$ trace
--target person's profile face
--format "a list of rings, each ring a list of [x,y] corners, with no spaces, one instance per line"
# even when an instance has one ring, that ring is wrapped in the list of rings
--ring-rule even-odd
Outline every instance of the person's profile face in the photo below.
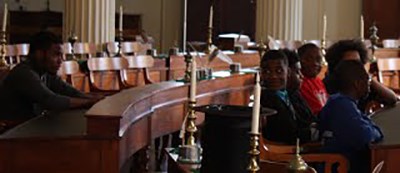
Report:
[[[297,62],[297,63],[293,65],[288,73],[287,85],[287,89],[295,90],[299,89],[301,84],[303,80],[303,75],[301,71],[301,66],[300,62]]]
[[[288,72],[288,68],[285,64],[283,60],[267,60],[263,65],[261,69],[261,75],[264,85],[267,89],[274,90],[278,90],[285,89],[286,87],[287,78]]]
[[[312,48],[308,50],[307,50],[301,58],[301,63],[302,71],[303,75],[307,77],[314,78],[319,74],[322,68],[322,56],[319,48]]]
[[[362,75],[364,76],[363,79],[358,80],[356,83],[357,83],[356,88],[357,86],[356,91],[358,91],[358,94],[360,98],[367,97],[370,91],[370,87],[372,80],[372,78],[367,74]]]
[[[62,62],[62,49],[60,44],[53,44],[48,50],[44,51],[44,65],[46,72],[50,73],[51,74],[56,74],[60,67]]]

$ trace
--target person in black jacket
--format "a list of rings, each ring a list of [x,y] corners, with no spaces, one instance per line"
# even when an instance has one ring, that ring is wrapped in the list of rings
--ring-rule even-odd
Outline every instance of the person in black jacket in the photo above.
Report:
[[[310,126],[312,122],[299,113],[295,109],[295,105],[291,100],[288,92],[286,88],[288,80],[288,75],[291,71],[288,65],[288,60],[285,54],[279,50],[271,50],[264,55],[261,61],[261,75],[263,86],[261,101],[262,106],[271,108],[276,110],[277,114],[267,117],[266,123],[263,126],[262,131],[263,137],[271,141],[289,144],[295,144],[298,137],[302,143],[311,141],[311,130]]]
[[[104,97],[100,96],[90,95],[81,92],[62,80],[57,74],[62,62],[62,50],[61,46],[62,42],[57,36],[52,33],[47,31],[36,33],[31,39],[28,59],[14,67],[9,73],[7,77],[0,83],[0,120],[16,122],[11,124],[17,124],[43,114],[47,111],[55,110],[59,111],[74,108],[89,107]],[[11,125],[3,125],[6,126],[13,126]]]

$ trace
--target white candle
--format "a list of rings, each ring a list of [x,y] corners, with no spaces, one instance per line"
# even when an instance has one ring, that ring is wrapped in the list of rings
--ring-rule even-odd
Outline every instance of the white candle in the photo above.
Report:
[[[191,74],[190,91],[190,101],[195,102],[196,100],[196,81],[197,83],[196,74],[196,62],[194,58],[193,57],[191,69]]]
[[[213,6],[212,4],[210,8],[209,21],[209,28],[212,28],[213,26]]]
[[[360,38],[363,39],[364,37],[364,20],[363,15],[361,15],[360,24]]]
[[[120,5],[119,12],[119,31],[122,31],[123,29],[123,9],[122,5]]]
[[[251,133],[255,134],[258,133],[259,133],[259,124],[260,106],[261,89],[260,82],[260,76],[258,72],[256,75],[256,83],[254,87],[254,100],[252,116],[252,120]]]
[[[182,47],[182,52],[186,52],[186,48],[187,32],[187,0],[184,0],[184,12],[183,27],[183,32]]]
[[[326,40],[327,26],[327,19],[326,14],[324,14],[323,19],[323,34],[322,38],[325,40]]]
[[[8,10],[7,3],[4,4],[3,20],[2,31],[5,32],[6,30],[7,18]]]

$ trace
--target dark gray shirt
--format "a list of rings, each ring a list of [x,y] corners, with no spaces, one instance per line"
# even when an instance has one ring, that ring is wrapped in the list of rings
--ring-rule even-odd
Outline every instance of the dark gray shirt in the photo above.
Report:
[[[86,97],[83,93],[77,90],[57,76],[45,73],[40,75],[32,66],[29,62],[23,62],[12,69],[4,80],[0,84],[0,119],[7,120],[26,120],[34,117],[41,113],[44,110],[59,110],[68,109],[70,106],[70,101],[69,97]]]

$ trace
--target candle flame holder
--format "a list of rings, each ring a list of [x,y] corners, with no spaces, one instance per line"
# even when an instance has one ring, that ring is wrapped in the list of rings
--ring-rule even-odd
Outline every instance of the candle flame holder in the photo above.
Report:
[[[1,44],[0,57],[1,57],[0,62],[0,68],[8,68],[9,66],[9,65],[6,60],[6,44],[7,42],[6,37],[6,33],[5,31],[1,31],[0,46]]]
[[[328,64],[326,60],[326,46],[327,48],[326,43],[326,38],[322,38],[321,41],[321,46],[320,50],[321,48],[322,60],[322,64],[323,66],[327,66]]]
[[[261,58],[263,57],[264,53],[268,50],[268,46],[266,45],[262,39],[261,39],[258,44],[257,46],[260,57]]]
[[[76,60],[76,58],[74,50],[74,44],[77,42],[78,38],[74,31],[73,30],[70,34],[70,36],[68,38],[68,42],[69,42],[71,46],[71,50],[69,51],[71,51],[71,55],[73,60]]]
[[[212,43],[213,45],[212,40],[213,30],[212,32],[213,28],[212,27],[208,27],[208,32],[206,33],[208,33],[206,45],[207,47],[205,51],[206,54],[211,54],[212,50]]]
[[[309,168],[309,167],[305,161],[302,158],[300,154],[300,148],[299,139],[297,139],[296,148],[296,152],[292,160],[290,160],[288,167],[288,172],[291,173],[306,172]]]
[[[186,132],[189,134],[188,137],[187,141],[187,145],[196,145],[196,141],[194,135],[197,131],[197,128],[195,122],[197,118],[196,114],[196,110],[195,112],[194,108],[197,102],[193,101],[189,101],[188,105],[187,124]]]
[[[250,173],[255,173],[260,170],[259,163],[258,165],[258,160],[260,153],[260,152],[258,148],[259,144],[259,141],[260,133],[250,133],[250,148],[251,148],[249,152],[248,153],[250,156],[250,161],[248,166],[247,169],[249,172]]]
[[[119,30],[117,33],[116,40],[118,43],[118,50],[116,55],[114,56],[117,57],[122,57],[123,55],[122,49],[123,35],[123,30]]]
[[[378,29],[375,22],[373,22],[373,24],[369,29],[370,34],[371,34],[370,38],[371,42],[371,46],[370,48],[372,52],[372,56],[370,61],[372,62],[376,62],[375,52],[378,47],[377,46],[379,39],[379,37],[377,33],[378,33]]]

